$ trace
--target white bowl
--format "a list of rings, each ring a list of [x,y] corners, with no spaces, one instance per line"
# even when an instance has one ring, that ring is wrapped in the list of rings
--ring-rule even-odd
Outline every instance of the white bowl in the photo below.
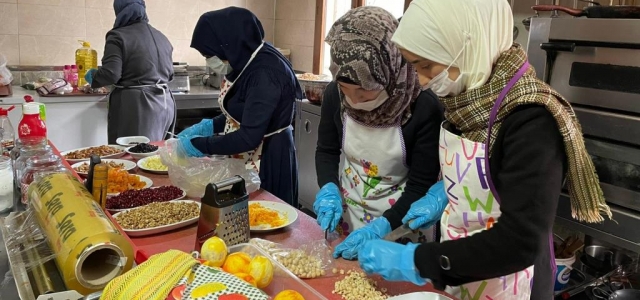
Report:
[[[145,153],[139,153],[131,152],[130,149],[136,146],[133,146],[126,149],[126,152],[131,155],[134,159],[138,160],[158,154],[159,150],[159,147],[156,151]]]
[[[130,146],[135,146],[135,144],[144,143],[149,143],[150,139],[144,136],[130,136],[128,137],[123,137],[116,139],[116,143],[120,145],[129,147]]]

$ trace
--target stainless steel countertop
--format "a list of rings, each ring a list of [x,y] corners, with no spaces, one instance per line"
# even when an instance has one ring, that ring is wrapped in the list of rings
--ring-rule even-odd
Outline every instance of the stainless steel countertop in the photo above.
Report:
[[[220,94],[220,90],[205,86],[195,86],[191,85],[189,93],[178,93],[174,92],[173,94],[176,101],[189,100],[206,100],[208,99],[217,100]]]
[[[194,109],[211,108],[215,108],[219,107],[218,103],[218,99],[220,94],[220,90],[205,86],[191,86],[189,93],[173,93],[174,97],[176,101],[177,109]]]

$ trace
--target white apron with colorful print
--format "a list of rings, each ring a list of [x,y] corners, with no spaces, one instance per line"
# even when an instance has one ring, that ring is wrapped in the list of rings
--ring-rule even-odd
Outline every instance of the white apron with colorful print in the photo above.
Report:
[[[343,170],[340,175],[341,187],[343,198],[343,219],[337,231],[346,235],[371,223],[374,219],[379,217],[397,201],[403,193],[408,177],[409,169],[406,164],[406,152],[405,145],[400,124],[385,127],[379,126],[368,126],[360,123],[350,117],[345,112],[343,120],[343,136],[342,147],[345,158]],[[432,229],[410,234],[403,238],[400,242],[424,242],[433,240]]]
[[[238,80],[247,67],[255,57],[264,44],[261,44],[254,52],[249,60],[234,82],[230,82],[224,78],[221,87],[220,94],[218,100],[219,106],[226,119],[224,130],[224,135],[238,130],[240,127],[240,123],[231,116],[226,110],[224,106],[224,100],[227,93]],[[264,139],[292,128],[292,126],[290,125],[267,134],[263,138],[263,140],[256,149],[243,153],[232,155],[230,157],[238,159],[243,159],[245,162],[245,167],[248,169],[252,169],[259,173],[260,169],[260,163]]]
[[[443,241],[454,240],[467,237],[492,227],[498,219],[501,214],[499,203],[495,200],[487,182],[484,164],[485,150],[485,144],[471,141],[463,138],[448,131],[443,127],[440,134],[440,159],[443,178],[449,202],[443,214],[441,221],[441,233]],[[466,284],[460,287],[448,288],[447,292],[462,300],[530,299],[531,287],[535,267],[531,266],[524,270],[503,277]],[[464,268],[464,266],[456,266],[456,268]]]

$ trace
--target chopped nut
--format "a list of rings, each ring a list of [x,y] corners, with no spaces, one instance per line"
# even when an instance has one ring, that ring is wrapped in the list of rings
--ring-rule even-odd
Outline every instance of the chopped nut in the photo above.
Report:
[[[383,300],[389,297],[386,293],[386,291],[378,291],[375,286],[375,282],[367,277],[363,272],[354,271],[349,273],[345,278],[335,283],[333,294],[339,294],[344,300],[359,300],[363,299],[374,300]]]
[[[346,272],[342,269],[339,271],[341,275],[344,275],[345,273]]]
[[[316,278],[322,276],[324,273],[322,266],[322,262],[319,258],[315,256],[309,255],[303,250],[296,249],[286,253],[278,253],[276,259],[284,265],[288,269],[293,273],[300,278]]]
[[[333,268],[332,272],[334,273],[332,274],[337,274],[338,273],[338,269],[337,268]]]
[[[196,203],[174,202],[157,202],[145,206],[121,213],[115,217],[116,221],[125,229],[144,229],[168,225],[191,219],[199,216],[200,212],[200,208]]]

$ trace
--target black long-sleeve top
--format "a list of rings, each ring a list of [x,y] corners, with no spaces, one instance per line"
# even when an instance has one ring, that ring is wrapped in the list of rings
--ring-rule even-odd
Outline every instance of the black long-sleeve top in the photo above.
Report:
[[[534,281],[531,299],[553,299],[553,281],[549,237],[551,233],[566,167],[566,158],[563,141],[554,118],[543,106],[524,106],[518,108],[505,119],[498,133],[489,162],[491,167],[491,174],[501,201],[501,215],[492,228],[462,239],[437,243],[427,243],[418,247],[413,258],[422,277],[431,279],[436,288],[444,289],[445,285],[454,286],[498,277],[517,272],[534,264]],[[444,270],[440,265],[441,256],[449,257],[450,270]]]
[[[438,151],[439,131],[440,125],[443,120],[443,110],[436,95],[429,90],[421,93],[411,106],[412,116],[402,127],[402,132],[406,147],[407,163],[409,167],[408,180],[404,191],[396,203],[388,210],[383,213],[394,229],[402,225],[402,219],[408,211],[412,203],[425,196],[429,188],[437,181],[440,169]],[[318,130],[318,140],[315,160],[318,184],[321,187],[328,183],[334,183],[340,187],[338,178],[343,129],[341,110],[341,100],[339,95],[337,83],[333,82],[326,87],[323,99],[321,113],[321,118]]]

